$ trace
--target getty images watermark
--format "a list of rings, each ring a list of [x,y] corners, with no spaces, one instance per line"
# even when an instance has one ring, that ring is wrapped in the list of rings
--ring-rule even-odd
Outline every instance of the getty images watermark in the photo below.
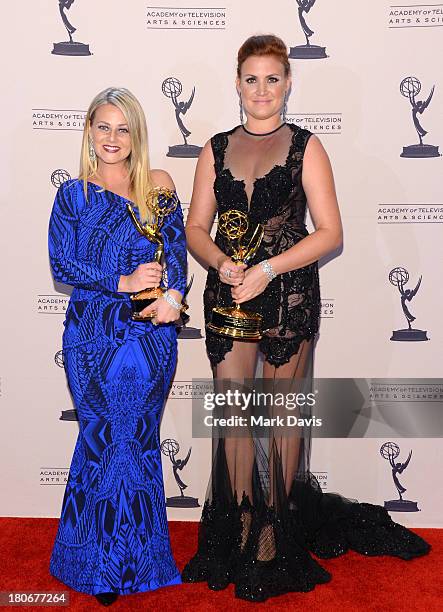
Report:
[[[243,392],[238,389],[228,389],[224,392],[212,393],[205,393],[203,400],[204,409],[211,413],[204,416],[204,425],[210,427],[304,427],[314,426],[318,427],[322,425],[322,420],[314,416],[301,416],[302,409],[315,407],[316,392],[305,393],[301,392],[259,392],[255,390]],[[300,413],[291,415],[291,410]]]
[[[443,406],[443,379],[391,379],[315,378],[294,380],[290,379],[219,380],[214,384],[212,380],[205,379],[193,380],[196,390],[192,397],[192,434],[193,438],[251,436],[256,437],[283,436],[337,438],[380,438],[390,435],[400,437],[443,437],[443,424],[441,417]]]

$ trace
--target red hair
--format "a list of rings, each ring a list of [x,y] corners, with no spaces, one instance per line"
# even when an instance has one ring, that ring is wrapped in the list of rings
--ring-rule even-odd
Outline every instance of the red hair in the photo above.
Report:
[[[290,75],[291,70],[288,55],[287,48],[284,42],[277,36],[268,34],[269,35],[258,35],[249,37],[242,45],[238,51],[237,62],[237,75],[240,79],[242,63],[251,56],[266,56],[273,55],[282,63],[286,77]]]

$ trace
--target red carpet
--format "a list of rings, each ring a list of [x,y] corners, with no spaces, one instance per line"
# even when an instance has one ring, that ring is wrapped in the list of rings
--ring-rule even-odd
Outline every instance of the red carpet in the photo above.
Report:
[[[367,558],[352,552],[337,559],[321,561],[322,565],[333,575],[332,581],[325,585],[319,585],[310,593],[296,593],[275,598],[263,604],[252,604],[234,598],[232,585],[222,592],[213,592],[203,585],[184,585],[166,588],[153,592],[123,596],[110,608],[114,611],[125,610],[144,611],[159,610],[163,612],[184,611],[252,610],[277,609],[319,611],[364,611],[391,612],[438,611],[443,610],[443,531],[435,529],[415,529],[433,548],[429,555],[408,562],[388,557]],[[0,548],[0,591],[23,591],[46,592],[68,589],[48,574],[49,560],[57,526],[57,519],[0,518],[1,543]],[[170,527],[173,548],[180,570],[193,553],[196,542],[197,523],[171,522]],[[70,598],[69,610],[105,609],[92,597],[69,590]],[[26,606],[25,610],[44,609]],[[14,609],[8,606],[1,609]]]

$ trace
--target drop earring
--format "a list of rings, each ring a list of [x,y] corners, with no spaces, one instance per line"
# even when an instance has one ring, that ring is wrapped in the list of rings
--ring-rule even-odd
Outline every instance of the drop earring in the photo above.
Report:
[[[243,126],[244,120],[244,116],[242,102],[241,94],[239,94],[239,110],[240,122]]]
[[[95,150],[93,146],[92,140],[90,137],[88,143],[89,153],[89,157],[91,162],[94,163],[96,162],[96,155]]]

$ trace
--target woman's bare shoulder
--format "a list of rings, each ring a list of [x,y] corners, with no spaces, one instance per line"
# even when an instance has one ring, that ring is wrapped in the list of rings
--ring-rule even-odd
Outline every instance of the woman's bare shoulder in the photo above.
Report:
[[[165,187],[169,189],[175,189],[175,185],[172,178],[168,172],[162,169],[151,169],[150,174],[151,172],[151,178],[153,183],[155,187]]]

